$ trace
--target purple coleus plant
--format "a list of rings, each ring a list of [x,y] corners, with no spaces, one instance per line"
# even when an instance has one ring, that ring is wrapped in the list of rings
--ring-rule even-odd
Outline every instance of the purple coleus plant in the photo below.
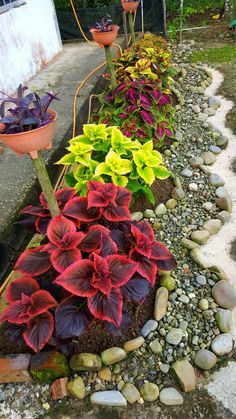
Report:
[[[95,118],[100,123],[105,123],[109,125],[117,125],[128,138],[137,139],[142,142],[147,142],[151,137],[157,146],[161,146],[166,137],[171,138],[174,136],[173,129],[173,108],[171,104],[171,100],[169,95],[162,92],[156,83],[151,81],[146,81],[141,79],[137,81],[126,80],[125,82],[121,83],[109,94],[104,96],[103,101],[103,106],[98,116],[96,114]]]
[[[86,197],[73,197],[63,206],[63,213],[53,218],[48,225],[46,243],[36,248],[26,250],[16,263],[16,270],[24,275],[24,288],[27,284],[27,278],[29,278],[28,291],[16,292],[17,303],[22,309],[24,324],[33,321],[27,316],[31,315],[34,298],[34,292],[39,291],[34,286],[36,278],[43,289],[41,278],[50,278],[52,271],[53,282],[48,281],[47,288],[58,305],[54,313],[45,314],[49,309],[45,303],[45,312],[37,312],[35,316],[44,315],[42,321],[54,315],[55,323],[53,339],[48,338],[52,336],[51,329],[46,338],[39,337],[40,344],[31,343],[30,347],[37,351],[41,349],[43,343],[62,342],[79,337],[95,319],[103,321],[108,331],[118,336],[128,327],[129,319],[125,303],[131,301],[142,303],[149,292],[151,286],[155,284],[158,270],[168,271],[176,268],[176,263],[174,258],[163,244],[155,240],[154,233],[149,223],[145,221],[138,222],[132,221],[128,207],[131,200],[131,193],[124,188],[118,187],[111,183],[105,184],[92,180],[88,184],[88,192]],[[11,316],[12,308],[7,308],[1,319],[19,325],[17,316]],[[29,345],[27,335],[23,334],[25,340]],[[58,295],[58,288],[65,291]],[[40,330],[36,329],[36,338]],[[12,295],[12,290],[7,292]],[[10,303],[15,303],[9,298]],[[79,230],[76,223],[80,225]],[[22,333],[26,333],[24,328]]]
[[[0,122],[5,125],[4,133],[11,134],[29,131],[40,127],[46,125],[51,122],[51,116],[48,109],[53,100],[59,100],[58,96],[48,91],[41,99],[36,92],[25,94],[25,93],[28,88],[20,84],[18,88],[16,97],[12,97],[1,91],[0,94],[4,95],[4,98],[0,99],[1,103],[0,108],[0,115],[1,117]],[[7,103],[11,105],[11,107],[6,107]]]

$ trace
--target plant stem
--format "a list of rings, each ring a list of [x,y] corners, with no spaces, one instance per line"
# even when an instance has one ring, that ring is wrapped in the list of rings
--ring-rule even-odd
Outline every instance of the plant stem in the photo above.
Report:
[[[135,35],[134,26],[134,21],[133,14],[131,13],[129,13],[129,22],[130,30],[131,34],[132,44],[135,43],[135,39],[136,39]]]
[[[36,159],[32,159],[32,162],[37,176],[42,190],[44,194],[44,196],[48,204],[48,207],[52,218],[58,215],[59,215],[60,211],[56,200],[51,182],[44,162],[42,158],[38,152],[38,158]]]
[[[114,89],[117,85],[115,73],[113,61],[110,47],[109,46],[105,46],[105,50],[107,63],[111,78],[111,85]]]

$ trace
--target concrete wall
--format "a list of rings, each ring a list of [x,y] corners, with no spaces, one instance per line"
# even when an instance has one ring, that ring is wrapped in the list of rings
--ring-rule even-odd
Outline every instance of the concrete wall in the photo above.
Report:
[[[32,77],[63,49],[62,47],[53,0],[25,0],[25,4],[12,8],[4,13],[0,14],[0,90],[9,93],[14,92],[20,83],[24,83]]]

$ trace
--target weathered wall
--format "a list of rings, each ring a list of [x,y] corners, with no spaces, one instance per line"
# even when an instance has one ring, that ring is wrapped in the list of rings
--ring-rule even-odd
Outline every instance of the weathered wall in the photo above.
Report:
[[[25,4],[11,9],[4,13],[0,14],[0,90],[9,93],[14,92],[19,84],[25,82],[31,78],[55,56],[61,51],[62,47],[60,35],[58,29],[53,0],[26,0]]]

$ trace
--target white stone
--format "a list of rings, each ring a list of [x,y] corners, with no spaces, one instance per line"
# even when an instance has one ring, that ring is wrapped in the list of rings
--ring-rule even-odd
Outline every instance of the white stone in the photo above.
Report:
[[[184,400],[183,399],[182,395],[174,388],[170,387],[171,388],[165,388],[161,390],[159,397],[160,401],[164,404],[168,406],[177,405],[182,405]]]
[[[233,347],[233,342],[232,335],[229,333],[225,333],[218,336],[212,341],[211,348],[214,353],[219,356],[224,356],[222,355],[228,354],[232,351]]]
[[[111,390],[113,391],[101,391],[93,393],[90,398],[91,403],[94,404],[109,406],[115,406],[120,407],[127,406],[127,401],[119,391]]]

